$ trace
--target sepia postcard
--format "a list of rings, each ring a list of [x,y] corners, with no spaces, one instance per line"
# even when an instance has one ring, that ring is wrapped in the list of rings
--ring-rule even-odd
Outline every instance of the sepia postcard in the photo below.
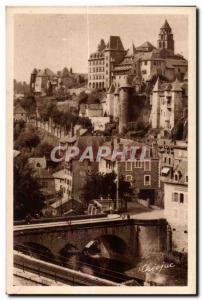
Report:
[[[134,6],[70,7],[11,7],[7,8],[7,219],[7,294],[119,295],[197,295],[197,258],[196,137],[196,7],[138,7]]]

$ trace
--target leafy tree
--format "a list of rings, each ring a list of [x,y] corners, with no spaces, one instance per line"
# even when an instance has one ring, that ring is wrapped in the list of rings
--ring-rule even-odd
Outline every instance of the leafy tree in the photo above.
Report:
[[[44,141],[40,143],[39,143],[35,149],[33,149],[32,154],[32,156],[37,157],[41,157],[45,156],[47,159],[50,158],[50,154],[54,146],[50,143],[48,141]]]
[[[92,124],[91,120],[87,117],[79,117],[77,121],[78,124],[87,129],[92,129]]]
[[[116,174],[113,172],[111,173],[103,175],[101,174],[96,174],[92,176],[88,177],[85,185],[83,188],[83,197],[87,204],[91,200],[96,199],[101,197],[106,198],[109,196],[114,202],[116,198]],[[132,187],[131,187],[130,183],[124,180],[123,176],[120,176],[119,181],[119,195],[120,199],[123,199],[128,200],[132,197],[133,193]]]
[[[86,94],[83,90],[79,95],[79,104],[86,103],[86,102],[88,98],[88,94]]]
[[[29,84],[28,84],[24,81],[25,82],[20,82],[15,79],[14,80],[14,92],[16,93],[20,93],[21,95],[21,93],[25,95],[29,95],[30,91],[30,87]]]
[[[100,94],[96,91],[94,91],[90,94],[89,95],[87,101],[88,104],[93,104],[100,103]]]
[[[17,140],[17,139],[19,136],[21,132],[21,131],[25,129],[26,124],[24,120],[17,120],[15,121],[14,122],[14,141]]]
[[[39,214],[44,205],[44,197],[40,190],[40,186],[37,179],[34,175],[33,171],[28,164],[26,159],[20,155],[14,159],[14,219],[24,219],[28,215],[32,215]]]
[[[17,150],[21,150],[22,148],[26,148],[29,150],[30,150],[34,147],[35,147],[39,144],[40,140],[40,139],[36,131],[33,127],[29,126],[29,127],[22,130],[21,130],[20,134],[16,140],[14,146],[15,149]]]
[[[35,96],[28,96],[24,98],[19,100],[20,103],[23,108],[30,114],[35,114],[36,110],[36,101],[34,97]]]

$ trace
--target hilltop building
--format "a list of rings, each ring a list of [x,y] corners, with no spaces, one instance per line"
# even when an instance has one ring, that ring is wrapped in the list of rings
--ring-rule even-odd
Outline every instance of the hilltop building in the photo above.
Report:
[[[119,36],[110,36],[107,45],[102,38],[96,52],[91,54],[88,61],[88,87],[90,88],[109,89],[112,82],[120,83],[119,81],[123,75],[129,75],[134,85],[138,85],[144,82],[150,81],[154,75],[164,75],[169,81],[173,81],[177,77],[182,80],[187,72],[188,66],[187,60],[181,54],[175,54],[174,39],[171,28],[166,19],[161,28],[159,33],[156,47],[148,41],[137,47],[132,43],[131,47],[127,50],[125,49]]]
[[[58,97],[61,98],[67,89],[74,86],[75,84],[79,84],[83,82],[85,82],[85,74],[79,74],[73,73],[72,69],[71,67],[69,71],[67,68],[63,68],[63,70],[56,73],[55,73],[51,70],[48,68],[43,69],[45,70],[37,69],[36,68],[32,71],[30,79],[30,89],[32,93],[36,95],[47,96],[51,96],[55,92],[59,93]]]
[[[161,82],[158,77],[153,89],[151,96],[151,105],[152,107],[150,116],[150,120],[152,128],[157,129],[164,129],[170,131],[177,123],[183,116],[184,112],[188,105],[187,96],[188,98],[187,89],[187,84],[183,82],[179,82],[178,78],[172,83],[166,83]]]

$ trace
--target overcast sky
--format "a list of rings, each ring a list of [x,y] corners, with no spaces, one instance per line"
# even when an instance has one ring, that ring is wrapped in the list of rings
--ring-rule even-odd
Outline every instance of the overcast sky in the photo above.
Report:
[[[188,23],[187,16],[171,15],[105,15],[94,15],[90,14],[74,15],[56,15],[46,14],[24,15],[15,15],[14,42],[15,51],[14,58],[14,75],[17,80],[29,82],[31,72],[35,67],[42,69],[47,67],[55,72],[65,67],[72,67],[74,72],[87,73],[87,61],[90,53],[96,51],[98,43],[102,37],[107,41],[110,35],[120,35],[125,49],[129,48],[133,41],[136,47],[146,41],[150,41],[156,47],[159,30],[165,19],[167,19],[173,31],[175,43],[175,52],[183,54],[187,59],[188,53],[188,49],[187,45],[188,37]]]

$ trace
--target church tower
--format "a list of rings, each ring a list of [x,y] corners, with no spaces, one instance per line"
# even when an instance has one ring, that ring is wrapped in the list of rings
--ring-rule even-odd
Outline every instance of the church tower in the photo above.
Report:
[[[167,21],[166,19],[163,25],[160,29],[159,37],[158,42],[158,48],[161,50],[163,50],[163,52],[166,57],[169,56],[173,56],[174,54],[174,41],[171,27],[170,26]]]

